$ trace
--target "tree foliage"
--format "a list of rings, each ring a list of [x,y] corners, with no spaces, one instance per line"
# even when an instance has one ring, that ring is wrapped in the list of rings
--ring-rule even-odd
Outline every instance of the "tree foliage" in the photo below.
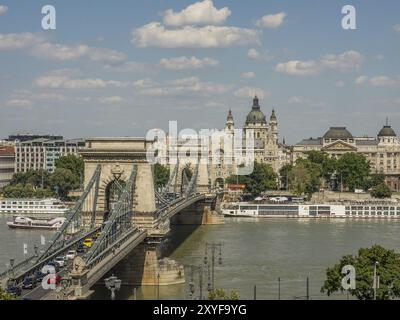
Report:
[[[384,182],[378,185],[377,185],[371,189],[370,193],[372,197],[381,199],[385,198],[389,198],[392,196],[392,192],[390,188],[388,187],[386,183],[385,184]]]
[[[154,166],[154,176],[155,184],[156,188],[161,188],[167,185],[168,181],[169,181],[170,171],[169,167],[156,163]]]
[[[70,170],[75,177],[75,179],[79,182],[81,181],[84,175],[84,162],[82,158],[78,156],[72,154],[65,156],[61,157],[55,161],[55,164],[56,168],[61,169],[66,169]]]
[[[364,155],[355,153],[345,153],[337,162],[337,175],[340,180],[346,188],[353,192],[356,188],[365,189],[370,175],[370,164]]]
[[[240,183],[238,184],[243,184],[246,186],[245,191],[252,194],[253,196],[257,196],[264,192],[268,190],[277,190],[277,175],[274,171],[270,165],[262,163],[254,162],[254,168],[251,174],[246,176],[231,176],[226,179],[226,183],[233,184]]]
[[[332,267],[327,269],[326,274],[327,278],[320,292],[325,293],[329,296],[337,292],[344,292],[341,282],[345,275],[341,273],[343,267],[347,265],[354,266],[356,273],[355,277],[356,281],[356,288],[348,291],[350,295],[354,296],[361,300],[370,300],[374,298],[373,281],[374,267],[377,262],[377,277],[379,277],[379,287],[377,290],[377,299],[381,300],[394,299],[400,298],[400,279],[398,276],[400,273],[400,254],[392,250],[385,249],[377,244],[370,248],[360,248],[357,256],[347,255],[343,256],[338,263]]]
[[[50,183],[52,187],[57,193],[60,197],[64,199],[67,198],[69,191],[79,188],[79,181],[72,171],[68,169],[61,168],[57,168],[51,176],[50,179]]]
[[[0,300],[16,300],[19,299],[15,296],[4,291],[0,288]]]
[[[216,289],[211,291],[210,291],[208,296],[209,300],[240,300],[240,296],[239,295],[236,291],[233,290],[229,293],[231,294],[227,294],[224,289]]]

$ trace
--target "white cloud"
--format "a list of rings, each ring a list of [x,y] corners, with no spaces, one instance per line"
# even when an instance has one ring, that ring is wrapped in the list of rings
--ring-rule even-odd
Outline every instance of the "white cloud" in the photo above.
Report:
[[[5,5],[0,5],[0,15],[4,14],[8,11],[8,7]]]
[[[212,67],[218,66],[219,62],[215,59],[207,58],[200,59],[194,56],[190,57],[190,58],[183,56],[182,57],[170,58],[171,59],[164,58],[160,60],[160,65],[165,68],[167,69],[174,70],[193,69],[197,69],[207,67],[209,66]]]
[[[393,26],[393,28],[394,32],[399,33],[400,33],[400,24],[397,24]]]
[[[343,73],[357,70],[361,68],[364,58],[359,52],[355,51],[348,51],[338,55],[332,54],[323,56],[319,61],[312,60],[306,61],[295,60],[289,61],[285,63],[279,63],[276,67],[277,72],[285,73],[291,75],[297,75],[302,76],[315,75],[327,69],[331,69]]]
[[[6,102],[6,106],[13,107],[29,107],[33,105],[33,102],[29,100],[25,99],[11,99]]]
[[[256,95],[261,99],[265,98],[270,95],[269,94],[269,93],[259,88],[252,87],[248,87],[246,86],[235,91],[234,94],[236,97],[243,98],[251,98],[255,96]]]
[[[3,49],[7,50],[20,49],[26,48],[37,44],[43,41],[44,41],[43,37],[39,35],[27,32],[28,33],[18,33],[4,34],[0,34],[0,50]]]
[[[357,85],[361,85],[365,83],[368,79],[368,77],[366,76],[360,76],[355,80],[355,84]]]
[[[361,76],[356,79],[355,82],[358,85],[362,85],[367,83],[372,86],[379,87],[391,87],[400,86],[400,76],[391,76],[381,75],[368,78],[370,77],[365,76]]]
[[[149,65],[145,63],[132,61],[127,61],[122,64],[116,65],[111,65],[109,64],[104,66],[103,68],[105,71],[116,72],[124,73],[131,72],[142,72],[150,69]]]
[[[123,98],[119,96],[111,96],[109,97],[102,97],[98,98],[99,103],[104,104],[117,104],[123,102]]]
[[[103,48],[93,48],[86,45],[79,45],[71,46],[58,44],[46,43],[42,43],[35,47],[32,52],[33,55],[39,58],[59,60],[71,60],[85,57],[93,61],[103,61],[116,62],[121,61],[126,59],[126,54],[114,50]]]
[[[153,22],[136,29],[132,33],[132,41],[137,47],[144,48],[148,47],[163,48],[213,48],[228,47],[238,45],[260,44],[260,32],[256,30],[235,27],[219,26],[212,26],[198,27],[188,26],[178,29],[166,29],[161,23]]]
[[[323,67],[330,68],[338,71],[343,72],[351,71],[360,69],[361,66],[364,60],[364,58],[358,51],[351,50],[338,55],[330,54],[322,57],[320,62]]]
[[[165,12],[163,20],[165,25],[170,26],[177,27],[187,25],[219,25],[225,22],[226,19],[231,15],[231,11],[226,7],[218,10],[214,5],[212,0],[203,0],[205,1],[195,3],[190,5],[186,8],[179,12],[174,12],[171,8]]]
[[[210,82],[204,82],[200,81],[198,77],[188,77],[190,78],[185,78],[167,81],[161,84],[153,82],[148,80],[137,83],[135,81],[135,86],[139,89],[138,93],[142,95],[151,96],[161,97],[168,96],[207,96],[226,93],[231,89],[231,85],[227,85]]]
[[[301,61],[295,60],[293,61],[289,61],[285,63],[279,63],[276,67],[276,71],[282,73],[293,75],[305,76],[318,74],[320,71],[320,66],[317,62],[313,61]]]
[[[266,15],[256,22],[256,25],[261,28],[265,28],[276,29],[283,25],[284,21],[284,20],[287,15],[284,11],[279,13],[270,15]]]
[[[247,55],[251,60],[266,61],[270,61],[274,59],[273,55],[267,50],[265,52],[261,53],[254,48],[252,48],[248,50]]]
[[[242,74],[241,72],[241,77],[244,78],[248,79],[250,78],[254,78],[256,75],[256,73],[254,72],[243,72]]]
[[[387,86],[391,87],[400,85],[400,76],[388,77],[390,76],[376,76],[369,79],[369,83],[373,86],[382,87],[387,87]]]
[[[34,80],[34,85],[41,88],[56,89],[67,89],[71,90],[92,89],[99,89],[108,87],[123,88],[127,87],[132,84],[128,82],[117,81],[113,80],[105,80],[98,78],[71,79],[65,76],[45,75]]]
[[[291,104],[304,105],[314,107],[322,107],[326,104],[325,103],[317,101],[315,101],[312,99],[302,96],[294,96],[289,98],[288,103]]]

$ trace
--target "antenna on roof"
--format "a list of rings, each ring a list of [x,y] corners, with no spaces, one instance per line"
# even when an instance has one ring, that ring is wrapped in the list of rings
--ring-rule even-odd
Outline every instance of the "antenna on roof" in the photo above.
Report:
[[[388,117],[386,117],[386,126],[389,126]]]

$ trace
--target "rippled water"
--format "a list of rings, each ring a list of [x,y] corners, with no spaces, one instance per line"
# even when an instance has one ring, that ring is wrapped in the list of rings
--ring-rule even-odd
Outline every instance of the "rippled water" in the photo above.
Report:
[[[326,268],[336,263],[340,257],[346,254],[355,254],[360,247],[369,247],[376,243],[385,247],[400,250],[400,221],[369,220],[355,220],[267,219],[253,220],[242,218],[228,218],[225,225],[192,227],[188,226],[178,226],[174,227],[170,238],[164,246],[164,254],[187,266],[192,265],[202,265],[206,242],[223,243],[222,256],[224,264],[215,268],[216,287],[228,290],[236,290],[243,299],[253,299],[254,285],[257,285],[257,299],[278,299],[278,277],[281,277],[281,299],[304,299],[306,294],[306,278],[309,277],[311,299],[320,299],[327,298],[319,292],[325,276]],[[11,255],[22,258],[22,247],[24,242],[29,241],[31,248],[34,242],[39,243],[42,232],[7,230],[4,217],[0,217],[0,262],[4,267]],[[129,284],[132,257],[128,257],[122,261],[109,274],[113,273],[123,280],[123,287],[117,294],[117,299],[133,299],[134,287]],[[160,299],[190,299],[187,284],[159,288]],[[137,299],[156,299],[158,291],[157,286],[137,288],[136,295]],[[94,299],[109,299],[110,295],[101,280],[95,287]],[[190,279],[190,270],[186,267],[186,279]],[[204,286],[208,285],[206,273],[204,279]],[[196,277],[196,291],[195,296],[199,294]],[[333,298],[346,298],[339,295]]]

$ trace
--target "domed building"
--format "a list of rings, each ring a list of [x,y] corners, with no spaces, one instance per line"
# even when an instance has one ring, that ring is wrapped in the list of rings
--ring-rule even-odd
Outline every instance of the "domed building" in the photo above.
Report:
[[[305,139],[293,146],[293,163],[299,158],[303,158],[307,157],[307,152],[313,150],[326,151],[331,157],[338,158],[344,154],[351,152],[361,153],[370,161],[372,172],[381,173],[385,175],[387,184],[395,191],[400,191],[400,141],[392,127],[387,122],[378,133],[376,138],[365,136],[355,137],[344,127],[331,127],[322,137]]]

